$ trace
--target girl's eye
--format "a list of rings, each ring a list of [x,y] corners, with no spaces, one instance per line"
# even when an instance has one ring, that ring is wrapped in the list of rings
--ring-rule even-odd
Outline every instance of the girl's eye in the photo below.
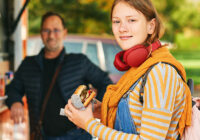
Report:
[[[134,22],[136,20],[132,19],[129,19],[128,22]]]
[[[120,21],[118,20],[114,20],[111,22],[116,23],[120,23]]]

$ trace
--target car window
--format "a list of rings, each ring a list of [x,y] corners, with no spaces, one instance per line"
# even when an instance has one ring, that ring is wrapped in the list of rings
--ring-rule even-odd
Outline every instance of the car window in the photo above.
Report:
[[[105,56],[106,65],[107,71],[110,73],[117,74],[121,73],[120,74],[123,72],[120,72],[115,68],[113,64],[115,57],[116,54],[121,51],[121,48],[116,44],[117,45],[113,44],[107,44],[103,43],[103,47]]]
[[[83,43],[79,42],[64,42],[64,45],[67,53],[81,53],[82,51],[82,49]]]
[[[95,44],[90,44],[90,43],[87,45],[86,54],[91,61],[98,66],[100,65],[99,62],[97,52],[97,45]]]
[[[85,49],[86,50],[82,50],[84,49],[83,47],[83,43],[81,42],[64,42],[64,45],[67,53],[84,53],[92,62],[98,66],[99,66],[99,62],[97,54],[97,48],[96,44],[88,43]]]

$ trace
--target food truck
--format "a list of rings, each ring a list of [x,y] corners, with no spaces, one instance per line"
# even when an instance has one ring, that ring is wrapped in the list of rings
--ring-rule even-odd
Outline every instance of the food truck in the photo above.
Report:
[[[24,140],[28,140],[28,117],[26,122],[15,126],[10,118],[10,113],[8,109],[5,105],[4,102],[6,99],[5,92],[5,88],[6,84],[8,84],[13,77],[13,71],[15,71],[18,67],[21,62],[22,59],[26,56],[27,34],[27,27],[28,17],[27,10],[26,8],[29,2],[29,0],[0,0],[0,139],[5,140],[19,140],[17,139]],[[27,108],[26,110],[26,116],[27,114]]]

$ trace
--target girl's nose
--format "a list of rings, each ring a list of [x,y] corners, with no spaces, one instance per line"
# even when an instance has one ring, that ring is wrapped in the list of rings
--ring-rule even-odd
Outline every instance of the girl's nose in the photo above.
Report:
[[[119,27],[119,31],[122,32],[127,32],[128,30],[126,23],[121,22],[120,26]]]

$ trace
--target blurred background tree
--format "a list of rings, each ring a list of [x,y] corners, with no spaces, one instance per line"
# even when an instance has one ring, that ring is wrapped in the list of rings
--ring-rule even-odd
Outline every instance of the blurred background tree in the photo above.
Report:
[[[66,26],[68,29],[69,33],[106,35],[112,35],[111,26],[110,15],[110,11],[113,0],[41,0],[34,0],[29,3],[29,29],[30,35],[34,34],[38,34],[40,29],[41,16],[47,11],[54,11],[60,13],[64,18],[66,22]],[[155,5],[162,20],[164,24],[165,29],[165,33],[162,39],[167,41],[176,44],[178,49],[196,49],[200,50],[200,4],[199,0],[151,0]]]
[[[94,0],[41,0],[43,1],[38,0],[34,0],[29,3],[29,26],[30,34],[38,34],[40,29],[41,16],[46,12],[48,11],[52,11],[60,13],[64,18],[66,22],[66,28],[67,26],[69,32],[72,33],[76,33],[101,34],[106,33],[111,34],[111,27],[108,10],[106,1],[104,0],[106,2],[97,2]]]

